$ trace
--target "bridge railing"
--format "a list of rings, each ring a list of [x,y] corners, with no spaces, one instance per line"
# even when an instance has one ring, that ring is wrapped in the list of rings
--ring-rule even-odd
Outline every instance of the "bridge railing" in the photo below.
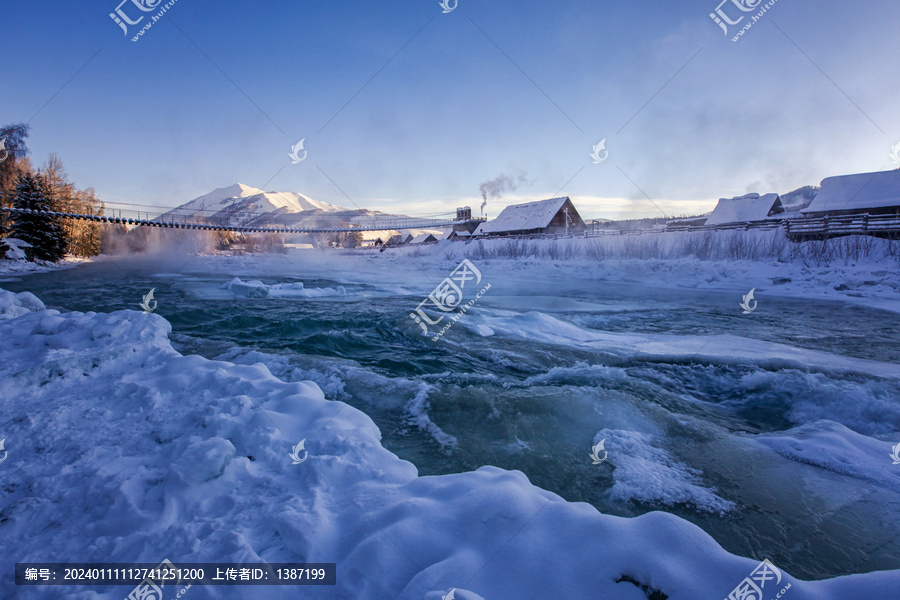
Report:
[[[146,213],[124,210],[113,210],[104,215],[71,213],[0,207],[0,211],[11,213],[44,214],[58,217],[92,221],[102,223],[166,228],[268,233],[327,233],[421,229],[435,229],[451,226],[459,223],[452,214],[442,218],[374,218],[351,226],[344,224],[328,224],[325,218],[325,223],[314,227],[231,225],[216,222],[204,216],[188,215],[181,217],[171,214],[167,214],[151,217]]]

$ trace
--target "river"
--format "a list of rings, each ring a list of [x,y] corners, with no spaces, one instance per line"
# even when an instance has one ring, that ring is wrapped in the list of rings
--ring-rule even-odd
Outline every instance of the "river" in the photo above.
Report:
[[[900,441],[900,383],[880,375],[900,364],[900,325],[893,314],[837,302],[768,297],[752,315],[741,314],[739,294],[619,284],[524,271],[505,272],[500,262],[481,269],[492,289],[437,343],[426,337],[408,315],[445,273],[433,267],[414,284],[415,268],[356,276],[348,269],[332,272],[319,266],[291,270],[207,259],[175,267],[122,259],[89,264],[65,270],[5,279],[0,288],[35,293],[48,307],[64,311],[142,310],[137,303],[153,287],[158,313],[171,323],[173,344],[179,352],[243,363],[263,362],[282,380],[314,380],[330,400],[341,400],[368,414],[381,430],[385,447],[414,464],[422,475],[457,473],[488,465],[523,471],[532,482],[573,502],[588,502],[602,512],[626,517],[663,509],[699,525],[730,552],[772,561],[800,578],[811,579],[900,567],[900,495],[895,489],[774,453],[760,439],[825,419],[872,438]],[[246,297],[220,287],[236,276],[280,284],[297,293],[273,297]],[[597,466],[588,455],[602,437],[607,458]]]

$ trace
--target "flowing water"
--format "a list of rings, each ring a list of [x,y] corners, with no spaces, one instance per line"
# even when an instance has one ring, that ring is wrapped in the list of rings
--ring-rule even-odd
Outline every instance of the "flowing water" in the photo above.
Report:
[[[822,353],[896,366],[900,361],[900,325],[894,314],[839,303],[770,298],[753,315],[742,315],[736,294],[668,290],[567,280],[546,283],[509,275],[502,279],[438,343],[424,337],[409,315],[423,296],[403,289],[401,283],[342,280],[257,273],[267,283],[301,283],[313,297],[239,297],[219,286],[232,278],[230,272],[169,274],[141,268],[92,264],[73,269],[0,281],[3,289],[34,292],[51,309],[85,311],[141,310],[136,304],[150,288],[156,288],[157,312],[172,324],[172,341],[178,351],[244,363],[264,362],[282,380],[315,380],[329,399],[344,401],[368,414],[382,431],[384,447],[416,465],[421,475],[456,473],[488,465],[521,470],[536,484],[571,501],[587,502],[607,513],[630,517],[654,510],[670,511],[702,527],[729,551],[759,559],[768,558],[798,577],[809,579],[900,567],[900,494],[897,490],[781,457],[753,441],[757,436],[828,418],[871,438],[900,441],[900,386],[897,381],[820,365]],[[810,360],[735,360],[744,350],[766,353],[772,342],[789,346]],[[683,346],[683,352],[636,352],[629,348],[629,335]],[[709,358],[708,341],[731,334],[728,358]],[[609,343],[573,343],[572,332],[614,336]],[[592,445],[603,438],[608,458],[596,466],[588,456]]]

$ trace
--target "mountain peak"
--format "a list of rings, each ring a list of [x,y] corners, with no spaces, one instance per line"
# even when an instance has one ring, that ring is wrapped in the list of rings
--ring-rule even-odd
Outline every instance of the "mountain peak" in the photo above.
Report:
[[[211,192],[190,201],[171,211],[179,214],[192,213],[220,222],[238,225],[245,225],[249,223],[275,221],[284,224],[304,218],[304,215],[343,212],[350,210],[343,207],[314,200],[300,193],[286,192],[265,192],[257,188],[238,182],[229,186],[215,189]]]
[[[213,194],[218,193],[229,194],[224,197],[245,197],[263,194],[263,190],[238,182],[225,188],[219,188],[213,191]]]

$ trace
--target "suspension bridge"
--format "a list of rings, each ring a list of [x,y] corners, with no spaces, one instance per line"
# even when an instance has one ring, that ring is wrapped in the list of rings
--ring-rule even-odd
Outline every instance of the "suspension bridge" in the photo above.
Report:
[[[365,217],[364,223],[333,225],[334,218],[319,214],[315,218],[324,222],[322,226],[310,227],[229,225],[218,223],[196,213],[180,216],[171,211],[152,218],[147,212],[113,208],[109,215],[87,214],[0,207],[0,212],[33,214],[135,227],[153,227],[190,230],[225,231],[240,233],[342,233],[372,231],[391,231],[417,229],[436,229],[473,222],[485,221],[459,212],[416,217]],[[602,230],[589,228],[576,237],[588,237],[629,234],[647,234],[680,231],[690,232],[784,228],[786,236],[793,241],[818,240],[849,235],[865,235],[894,238],[900,236],[900,216],[856,214],[816,218],[770,219],[710,226],[687,226],[671,225],[667,228],[647,230]],[[553,234],[503,236],[507,238],[528,238],[561,237]],[[274,215],[283,218],[289,215]]]
[[[310,220],[314,219],[323,222],[322,226],[310,227],[298,227],[271,225],[260,226],[244,225],[231,225],[219,223],[194,211],[192,215],[179,215],[169,212],[151,218],[148,212],[137,211],[125,209],[111,209],[110,215],[89,214],[0,207],[0,211],[12,214],[20,213],[137,227],[154,227],[175,229],[217,231],[229,231],[239,233],[330,233],[444,228],[463,223],[473,219],[460,218],[459,213],[447,213],[418,217],[363,217],[363,221],[355,224],[334,224],[334,218],[329,219],[327,215],[323,215],[305,219]],[[289,217],[292,215],[275,215],[275,219]]]

